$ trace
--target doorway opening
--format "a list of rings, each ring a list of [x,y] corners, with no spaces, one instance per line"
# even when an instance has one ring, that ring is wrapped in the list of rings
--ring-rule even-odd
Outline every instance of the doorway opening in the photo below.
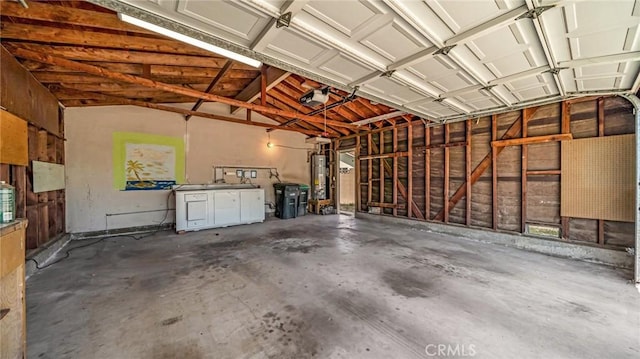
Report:
[[[338,164],[338,209],[340,214],[355,215],[356,195],[355,158],[355,152],[353,148],[349,150],[338,151],[338,155],[339,159]]]

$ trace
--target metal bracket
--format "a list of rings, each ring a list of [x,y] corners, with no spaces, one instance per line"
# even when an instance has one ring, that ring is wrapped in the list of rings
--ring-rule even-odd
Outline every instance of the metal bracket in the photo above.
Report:
[[[448,53],[458,44],[454,44],[452,45],[446,46],[437,50],[434,54],[435,55],[448,55]]]
[[[287,12],[285,13],[280,15],[276,21],[276,28],[285,27],[289,27],[291,20],[292,14],[291,12]]]
[[[557,68],[552,68],[546,71],[543,72],[548,73],[549,73],[553,75],[558,75],[562,69],[563,70],[568,69],[568,67],[555,67]]]
[[[543,6],[537,7],[528,11],[525,13],[517,17],[516,20],[519,20],[527,18],[532,19],[536,19],[544,12],[550,9],[555,7],[555,5],[549,5],[547,6]]]
[[[488,91],[492,90],[493,88],[497,86],[498,85],[488,85],[482,88],[481,89],[481,90]]]
[[[390,71],[386,71],[381,74],[380,77],[385,77],[389,78],[392,77],[393,73],[397,70],[388,70]]]
[[[435,99],[434,102],[438,102],[439,103],[443,102],[446,98],[447,97],[439,97]]]

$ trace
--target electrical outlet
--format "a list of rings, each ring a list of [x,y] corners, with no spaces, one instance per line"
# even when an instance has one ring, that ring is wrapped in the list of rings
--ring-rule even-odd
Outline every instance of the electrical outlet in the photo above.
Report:
[[[257,170],[251,170],[251,178],[257,178]]]
[[[243,177],[243,170],[236,170],[236,177],[241,178]]]

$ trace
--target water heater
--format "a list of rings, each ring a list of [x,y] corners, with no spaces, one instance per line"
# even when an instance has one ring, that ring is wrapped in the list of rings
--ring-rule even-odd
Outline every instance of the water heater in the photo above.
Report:
[[[320,200],[327,199],[327,158],[325,155],[317,154],[313,154],[311,164],[312,164],[311,169],[311,199]]]

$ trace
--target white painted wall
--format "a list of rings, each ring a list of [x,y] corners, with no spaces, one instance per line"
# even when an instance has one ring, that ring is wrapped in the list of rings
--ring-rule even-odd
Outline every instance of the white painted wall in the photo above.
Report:
[[[106,106],[101,107],[69,108],[65,109],[66,163],[66,226],[68,232],[75,233],[158,224],[164,218],[169,191],[121,191],[114,189],[112,169],[112,132],[136,132],[185,138],[186,172],[185,177],[190,184],[212,183],[214,165],[265,166],[277,168],[283,181],[309,184],[309,166],[307,162],[307,151],[276,147],[270,149],[266,147],[267,135],[264,128],[193,117],[186,123],[181,115],[133,106]],[[271,133],[271,141],[277,144],[308,149],[304,135],[288,131],[276,131]],[[252,182],[265,188],[266,201],[274,202],[273,184],[277,180],[268,178],[268,171],[258,171],[258,180]],[[206,103],[201,107],[202,111],[229,116],[228,105]],[[254,121],[274,123],[255,113],[251,116]],[[240,181],[234,176],[226,176],[227,182],[234,183]],[[170,210],[167,222],[174,222],[174,213]],[[169,207],[174,208],[172,195]]]

